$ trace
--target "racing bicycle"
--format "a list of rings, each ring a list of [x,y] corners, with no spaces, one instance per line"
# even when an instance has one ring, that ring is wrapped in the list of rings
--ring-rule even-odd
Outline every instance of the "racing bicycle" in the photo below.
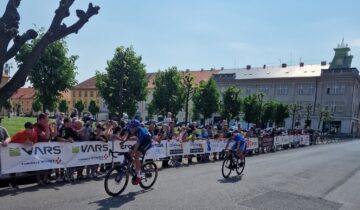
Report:
[[[245,155],[244,155],[242,160],[236,153],[236,151],[230,150],[226,152],[224,160],[222,166],[222,174],[224,178],[228,178],[233,170],[235,170],[237,174],[237,175],[241,175],[243,173],[245,166]]]
[[[121,164],[114,165],[108,172],[105,177],[104,183],[104,187],[107,194],[111,196],[116,196],[120,194],[124,191],[127,186],[129,179],[130,174],[134,178],[136,175],[135,168],[132,162],[132,158],[130,156],[128,152],[114,152],[111,149],[109,153],[115,158],[119,156],[125,156]],[[141,160],[141,182],[139,183],[140,187],[144,189],[148,189],[152,187],[155,183],[157,179],[158,174],[158,170],[156,164],[152,161],[147,161],[144,163],[144,154]]]

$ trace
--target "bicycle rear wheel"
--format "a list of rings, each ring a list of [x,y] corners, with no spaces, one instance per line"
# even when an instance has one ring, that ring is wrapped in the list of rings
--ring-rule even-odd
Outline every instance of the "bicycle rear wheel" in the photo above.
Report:
[[[118,195],[124,191],[128,183],[129,177],[129,175],[125,167],[114,167],[112,168],[111,168],[107,174],[106,174],[104,182],[104,187],[107,194],[111,196],[116,196]]]
[[[241,175],[243,173],[245,166],[245,155],[242,159],[241,161],[241,158],[237,158],[236,165],[236,171],[238,175]]]
[[[157,179],[158,173],[157,167],[155,163],[153,162],[147,162],[142,166],[142,170],[143,176],[142,174],[141,182],[139,183],[141,188],[146,189],[148,189],[152,187],[155,183]]]
[[[224,178],[228,178],[230,176],[232,169],[232,158],[230,158],[226,157],[223,162],[222,167],[222,174]]]

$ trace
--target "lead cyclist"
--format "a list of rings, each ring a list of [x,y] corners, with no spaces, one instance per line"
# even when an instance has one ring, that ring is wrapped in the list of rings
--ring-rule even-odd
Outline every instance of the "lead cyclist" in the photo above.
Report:
[[[141,179],[141,166],[140,157],[145,154],[147,150],[151,148],[152,144],[152,139],[151,135],[148,131],[147,129],[143,128],[140,126],[140,122],[137,120],[131,120],[127,125],[127,134],[125,134],[125,142],[129,139],[135,140],[137,141],[135,145],[133,145],[129,151],[130,156],[134,159],[134,163],[135,167],[136,177],[133,177],[132,184],[136,185],[140,183]]]
[[[243,164],[245,150],[246,146],[246,142],[244,138],[239,131],[235,130],[231,135],[231,136],[225,147],[225,151],[227,149],[231,141],[229,140],[235,141],[235,143],[236,144],[232,145],[231,150],[236,152],[237,156],[241,158],[240,159],[241,161],[239,166],[242,167],[243,167],[244,163]]]

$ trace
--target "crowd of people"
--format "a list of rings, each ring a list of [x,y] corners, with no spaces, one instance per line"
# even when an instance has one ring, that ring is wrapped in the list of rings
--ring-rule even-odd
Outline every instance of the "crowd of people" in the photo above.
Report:
[[[126,138],[126,121],[123,120],[119,123],[113,120],[109,120],[102,122],[96,122],[90,118],[86,120],[80,120],[75,111],[69,117],[62,113],[58,114],[55,121],[49,121],[48,115],[44,113],[39,114],[35,124],[28,122],[24,123],[24,129],[10,136],[5,128],[0,126],[0,140],[2,146],[6,146],[10,143],[18,143],[30,146],[39,142],[65,142],[70,143],[74,142],[95,141],[101,141],[105,142],[112,141],[124,141]],[[170,111],[163,123],[159,125],[155,121],[141,122],[140,126],[148,130],[154,143],[159,143],[164,140],[175,140],[181,143],[203,139],[212,139],[221,140],[229,138],[235,129],[245,137],[251,137],[261,135],[275,135],[282,130],[259,130],[253,127],[247,130],[241,129],[240,124],[230,127],[225,119],[216,125],[209,124],[201,127],[194,123],[175,126],[175,121]],[[71,181],[78,179],[90,178],[97,177],[112,166],[104,164],[102,165],[93,165],[82,167],[68,168],[65,172],[63,168],[52,171],[48,170],[37,172],[37,180],[39,185],[51,184],[49,177],[55,171],[55,182]],[[210,154],[203,154],[205,155],[191,156],[186,157],[189,164],[193,163],[193,158],[196,158],[198,162],[205,162],[210,161]],[[10,184],[16,188],[15,174],[10,174],[12,178]],[[170,159],[164,159],[162,162],[162,167],[168,167]],[[221,154],[214,153],[211,158],[217,160],[221,158]],[[183,156],[175,157],[176,161],[181,163],[183,160]]]

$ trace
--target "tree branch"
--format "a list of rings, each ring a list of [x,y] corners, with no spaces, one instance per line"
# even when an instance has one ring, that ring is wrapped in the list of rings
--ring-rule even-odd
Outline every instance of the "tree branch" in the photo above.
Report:
[[[27,31],[27,32],[20,36],[15,37],[14,40],[14,45],[10,48],[6,54],[5,62],[9,60],[10,59],[15,56],[22,46],[28,41],[36,38],[38,34],[35,30],[31,29]]]
[[[3,70],[3,66],[6,61],[6,54],[9,43],[11,39],[17,36],[18,36],[18,32],[20,16],[17,10],[17,9],[20,4],[20,0],[9,0],[4,13],[2,17],[0,19],[0,76],[2,76]]]
[[[72,25],[68,27],[65,24],[61,25],[60,30],[57,34],[54,34],[54,38],[57,39],[63,38],[64,37],[72,33],[73,33],[77,34],[80,29],[86,24],[91,17],[97,14],[98,14],[100,7],[98,6],[94,6],[92,5],[94,4],[90,3],[86,12],[85,12],[82,10],[76,10],[77,17],[79,18],[77,22]]]

